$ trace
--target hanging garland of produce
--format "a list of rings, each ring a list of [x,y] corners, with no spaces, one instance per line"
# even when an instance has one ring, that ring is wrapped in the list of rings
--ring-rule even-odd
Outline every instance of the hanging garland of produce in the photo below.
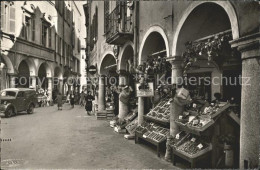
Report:
[[[187,41],[189,42],[185,43],[186,50],[182,55],[183,59],[184,75],[185,77],[187,75],[187,71],[192,67],[194,63],[196,63],[199,57],[202,56],[206,56],[208,61],[208,65],[213,61],[217,63],[220,66],[224,59],[223,56],[223,51],[228,48],[231,49],[229,42],[232,38],[231,32],[229,31],[230,32],[225,32],[221,34],[218,34],[207,39],[191,42],[193,41]]]

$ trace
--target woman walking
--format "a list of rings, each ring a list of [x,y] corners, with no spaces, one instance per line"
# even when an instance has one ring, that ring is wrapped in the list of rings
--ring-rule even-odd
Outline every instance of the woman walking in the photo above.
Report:
[[[73,90],[70,95],[70,99],[71,107],[74,108],[74,103],[75,105],[74,101],[75,103],[75,95]]]
[[[61,93],[59,93],[56,98],[58,109],[58,110],[62,110],[62,103],[63,105],[62,101],[62,97]]]
[[[86,103],[85,108],[87,112],[87,113],[89,116],[92,111],[92,102],[94,99],[94,97],[92,96],[90,91],[89,90],[85,99]]]
[[[85,100],[84,102],[85,98],[85,94],[83,90],[82,91],[80,94],[80,100],[79,104],[82,106],[84,106]]]

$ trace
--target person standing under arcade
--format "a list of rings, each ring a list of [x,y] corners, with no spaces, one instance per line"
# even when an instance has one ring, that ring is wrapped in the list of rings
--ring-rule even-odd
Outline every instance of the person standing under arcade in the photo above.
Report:
[[[89,90],[85,99],[86,103],[85,108],[87,112],[88,115],[92,115],[90,114],[92,111],[92,101],[96,99],[92,96],[90,91]]]

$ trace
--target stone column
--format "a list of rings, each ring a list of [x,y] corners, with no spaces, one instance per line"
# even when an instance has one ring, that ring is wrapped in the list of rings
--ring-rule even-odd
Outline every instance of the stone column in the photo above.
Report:
[[[238,47],[238,49],[241,53],[242,65],[242,79],[241,102],[241,115],[240,138],[240,169],[247,167],[251,169],[258,168],[259,161],[260,133],[260,40],[260,33],[255,34],[240,38],[231,42],[232,47]]]
[[[59,88],[58,86],[59,90],[58,88],[59,92],[59,93],[63,94],[63,79],[59,79]]]
[[[183,111],[184,106],[180,105],[173,101],[172,103],[171,101],[170,112],[171,112],[170,117],[170,133],[173,137],[174,136],[179,132],[179,128],[175,121]],[[183,61],[177,60],[173,60],[171,61],[172,67],[172,84],[176,84],[177,85],[182,83],[182,76],[183,70],[182,72],[181,62]]]
[[[105,76],[101,75],[100,74],[99,80],[99,84],[98,99],[98,111],[104,111],[105,109]]]
[[[29,77],[31,78],[31,85],[30,86],[35,89],[36,89],[36,78],[38,77],[34,76]]]
[[[144,98],[142,97],[138,97],[138,125],[141,125],[143,122],[144,108]],[[145,80],[143,75],[141,75],[141,77],[139,78],[141,78],[139,82],[142,83],[144,83],[144,79]]]
[[[52,98],[52,88],[53,90],[52,83],[52,78],[48,78],[48,94],[50,97],[51,100]]]
[[[119,86],[129,85],[128,84],[127,78],[128,80],[127,74],[125,70],[120,70],[119,73]]]
[[[15,82],[16,76],[15,75],[11,75],[10,78],[10,88],[15,88]]]
[[[144,98],[142,97],[138,97],[138,125],[141,125],[143,122],[144,108]]]
[[[120,94],[119,96],[119,109],[118,113],[119,111],[118,116],[120,121],[124,121],[123,120],[127,115],[129,111],[128,106],[128,104],[124,103],[121,101],[120,100]],[[128,85],[127,80],[127,76],[125,71],[124,70],[120,70],[119,73],[119,86],[123,86]]]

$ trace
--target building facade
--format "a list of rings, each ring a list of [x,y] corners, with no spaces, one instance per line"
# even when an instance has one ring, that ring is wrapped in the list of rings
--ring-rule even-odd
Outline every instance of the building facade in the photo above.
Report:
[[[1,89],[12,87],[24,87],[41,88],[48,91],[51,96],[54,91],[64,94],[72,89],[76,90],[79,86],[78,80],[81,75],[80,70],[81,48],[81,42],[84,41],[84,36],[85,30],[83,22],[84,18],[82,2],[72,1],[1,1],[1,29],[2,33],[1,44]]]
[[[209,88],[209,92],[206,98],[214,98],[214,93],[221,93],[225,98],[229,98],[228,93],[239,98],[241,109],[241,115],[239,160],[240,168],[250,167],[255,169],[258,165],[260,128],[259,103],[260,80],[259,76],[260,72],[260,66],[259,62],[260,56],[259,41],[260,37],[259,26],[259,10],[260,6],[258,2],[252,1],[243,2],[227,1],[147,1],[134,2],[132,1],[124,2],[95,1],[89,1],[84,7],[86,19],[87,32],[86,57],[87,65],[96,65],[98,70],[98,74],[87,76],[100,80],[93,83],[98,87],[97,99],[99,111],[105,110],[105,87],[103,77],[116,73],[119,79],[119,85],[129,84],[129,81],[120,81],[120,77],[127,77],[131,66],[136,67],[143,64],[153,55],[159,55],[164,58],[172,64],[171,79],[171,84],[178,84],[176,77],[181,77],[183,73],[183,54],[186,50],[188,41],[200,42],[209,39],[209,37],[224,35],[228,34],[230,38],[229,45],[234,48],[239,52],[239,57],[231,57],[231,55],[224,56],[229,60],[220,67],[213,66],[209,63],[200,61],[200,69],[195,71],[191,70],[189,74],[195,73],[208,72],[211,77],[219,77],[222,75],[238,74],[244,77],[255,77],[250,80],[250,87],[242,84],[241,87],[232,88],[220,85],[213,85]],[[142,123],[145,110],[144,101],[144,97],[138,97],[138,122]],[[171,134],[175,134],[176,125],[171,121]],[[203,68],[206,64],[208,67]]]

